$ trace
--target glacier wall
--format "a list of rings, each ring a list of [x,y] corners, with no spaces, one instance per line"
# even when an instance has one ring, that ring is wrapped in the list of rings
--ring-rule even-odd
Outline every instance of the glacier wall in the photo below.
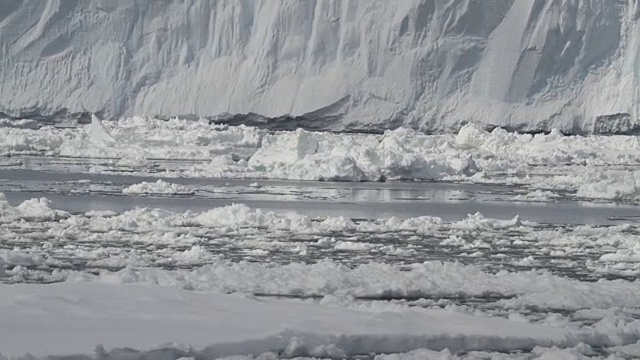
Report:
[[[206,116],[252,112],[271,117],[283,115],[334,115],[342,117],[341,123],[331,125],[337,130],[346,128],[377,129],[404,125],[425,130],[450,130],[469,120],[524,130],[592,131],[600,127],[633,127],[640,119],[640,0],[179,0],[3,0],[0,6],[0,110],[12,114],[31,111],[52,112],[61,109],[103,111],[109,116],[190,114]]]

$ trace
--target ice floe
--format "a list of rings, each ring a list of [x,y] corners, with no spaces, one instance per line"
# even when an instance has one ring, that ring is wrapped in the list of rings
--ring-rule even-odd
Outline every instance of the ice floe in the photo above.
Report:
[[[154,348],[158,357],[164,349],[174,348],[176,354],[192,355],[204,359],[216,359],[233,355],[257,356],[270,352],[286,358],[309,356],[324,358],[341,358],[372,353],[396,353],[420,348],[447,349],[454,352],[484,349],[498,351],[532,349],[537,346],[574,346],[583,341],[599,344],[608,343],[587,332],[469,315],[442,310],[412,309],[394,310],[354,308],[266,299],[145,286],[111,286],[67,283],[50,285],[25,285],[5,286],[0,294],[0,317],[4,320],[0,332],[0,352],[6,356],[19,356],[28,353],[37,356],[87,354],[97,350],[98,354],[118,348],[148,349],[151,359]]]
[[[149,195],[159,195],[164,194],[183,195],[194,194],[193,190],[187,186],[171,183],[162,180],[158,180],[155,182],[143,182],[131,185],[127,187],[122,190],[123,194],[132,195],[138,194]]]

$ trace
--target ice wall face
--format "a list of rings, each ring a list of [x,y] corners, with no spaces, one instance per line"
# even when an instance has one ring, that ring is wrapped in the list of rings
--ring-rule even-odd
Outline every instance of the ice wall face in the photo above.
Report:
[[[253,112],[268,116],[315,114],[338,114],[344,118],[332,127],[387,128],[403,124],[430,130],[447,130],[469,120],[530,130],[554,128],[589,131],[615,121],[615,127],[633,126],[640,118],[640,37],[638,0],[194,0],[172,1],[144,0],[4,0],[0,6],[0,110],[15,113],[28,110],[50,112],[61,108],[101,110],[112,116],[137,114],[156,115],[243,113]]]

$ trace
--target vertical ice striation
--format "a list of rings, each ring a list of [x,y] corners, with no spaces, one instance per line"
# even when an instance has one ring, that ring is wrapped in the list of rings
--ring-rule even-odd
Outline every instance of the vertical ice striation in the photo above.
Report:
[[[504,18],[500,25],[493,31],[484,53],[483,59],[479,62],[470,84],[472,94],[481,98],[511,102],[521,101],[527,94],[523,92],[530,87],[532,70],[535,70],[535,63],[540,57],[540,52],[535,46],[528,48],[523,48],[523,42],[529,19],[536,4],[536,0],[521,0],[514,2],[509,12],[503,14]]]
[[[339,128],[384,128],[407,125],[427,130],[449,130],[464,122],[474,121],[526,130],[542,130],[556,127],[571,131],[592,131],[609,127],[633,127],[640,119],[640,37],[638,0],[194,0],[172,1],[140,0],[4,0],[0,5],[0,111],[15,113],[30,111],[52,112],[59,109],[105,111],[109,115],[170,115],[191,114],[211,116],[223,113],[258,113],[266,116],[299,115],[318,111],[343,116]]]

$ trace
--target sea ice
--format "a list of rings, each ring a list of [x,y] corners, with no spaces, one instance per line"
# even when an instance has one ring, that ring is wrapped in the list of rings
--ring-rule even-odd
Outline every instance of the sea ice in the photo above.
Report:
[[[92,130],[47,127],[39,129],[0,128],[0,152],[14,156],[45,155],[53,157],[92,158],[110,159],[90,168],[91,172],[110,172],[122,170],[144,176],[159,176],[157,171],[149,171],[147,166],[163,160],[192,164],[186,167],[165,170],[162,176],[265,179],[361,181],[420,180],[508,184],[526,187],[529,194],[521,197],[522,201],[541,201],[560,193],[575,197],[623,201],[637,201],[639,192],[634,169],[640,161],[638,139],[631,136],[565,136],[556,131],[546,135],[534,135],[511,133],[498,128],[490,132],[475,124],[467,124],[455,135],[427,135],[405,129],[388,131],[381,135],[317,133],[302,130],[270,133],[246,126],[228,127],[210,125],[206,122],[174,119],[167,121],[149,118],[134,117],[107,123],[101,127],[115,142],[105,142],[88,135]]]
[[[187,186],[180,185],[166,182],[162,180],[158,180],[155,182],[144,182],[132,185],[123,189],[123,194],[131,195],[140,194],[148,195],[169,194],[174,194],[180,195],[193,194],[194,192]]]
[[[588,345],[604,349],[613,356],[631,353],[640,333],[640,323],[634,318],[640,298],[640,289],[634,281],[606,280],[606,274],[630,274],[637,258],[637,225],[555,227],[541,226],[516,217],[510,220],[494,220],[475,213],[453,223],[434,217],[356,221],[340,217],[312,218],[295,213],[283,214],[236,205],[203,211],[179,213],[158,209],[137,209],[121,213],[69,214],[52,209],[46,199],[28,200],[14,207],[0,197],[1,224],[0,241],[13,247],[0,249],[3,272],[0,296],[0,348],[5,355],[19,355],[28,351],[38,355],[88,353],[100,343],[99,353],[124,356],[116,347],[133,347],[142,353],[169,349],[182,356],[259,354],[274,350],[294,356],[338,356],[375,352],[401,352],[424,348],[455,351],[527,349],[542,346],[535,354],[586,353]],[[431,241],[432,253],[441,242],[450,255],[456,249],[481,256],[464,265],[461,251],[456,261],[415,261],[417,244]],[[583,281],[542,269],[549,256],[573,262],[577,276],[599,276],[599,281]],[[512,254],[505,257],[500,247],[518,242],[522,261]],[[265,295],[318,299],[320,305],[310,300],[266,300]],[[340,251],[335,260],[314,258],[318,251]],[[600,251],[583,265],[569,258]],[[196,347],[156,347],[167,341]],[[479,308],[452,299],[484,301]],[[495,247],[504,256],[486,259]],[[64,282],[56,285],[30,284],[26,282]],[[340,263],[348,256],[356,263]],[[266,255],[270,261],[255,260]]]
[[[341,307],[202,292],[152,286],[85,284],[64,283],[48,285],[3,285],[0,294],[0,350],[4,356],[19,356],[28,353],[38,356],[55,355],[89,354],[99,345],[107,349],[130,347],[140,349],[162,349],[162,343],[182,344],[189,351],[211,359],[234,355],[258,355],[271,351],[290,356],[340,357],[371,353],[397,353],[423,347],[449,349],[453,351],[530,349],[536,346],[573,346],[582,340],[600,343],[599,339],[586,332],[553,327],[527,324],[500,319],[466,315],[449,311],[404,308],[400,311]]]

